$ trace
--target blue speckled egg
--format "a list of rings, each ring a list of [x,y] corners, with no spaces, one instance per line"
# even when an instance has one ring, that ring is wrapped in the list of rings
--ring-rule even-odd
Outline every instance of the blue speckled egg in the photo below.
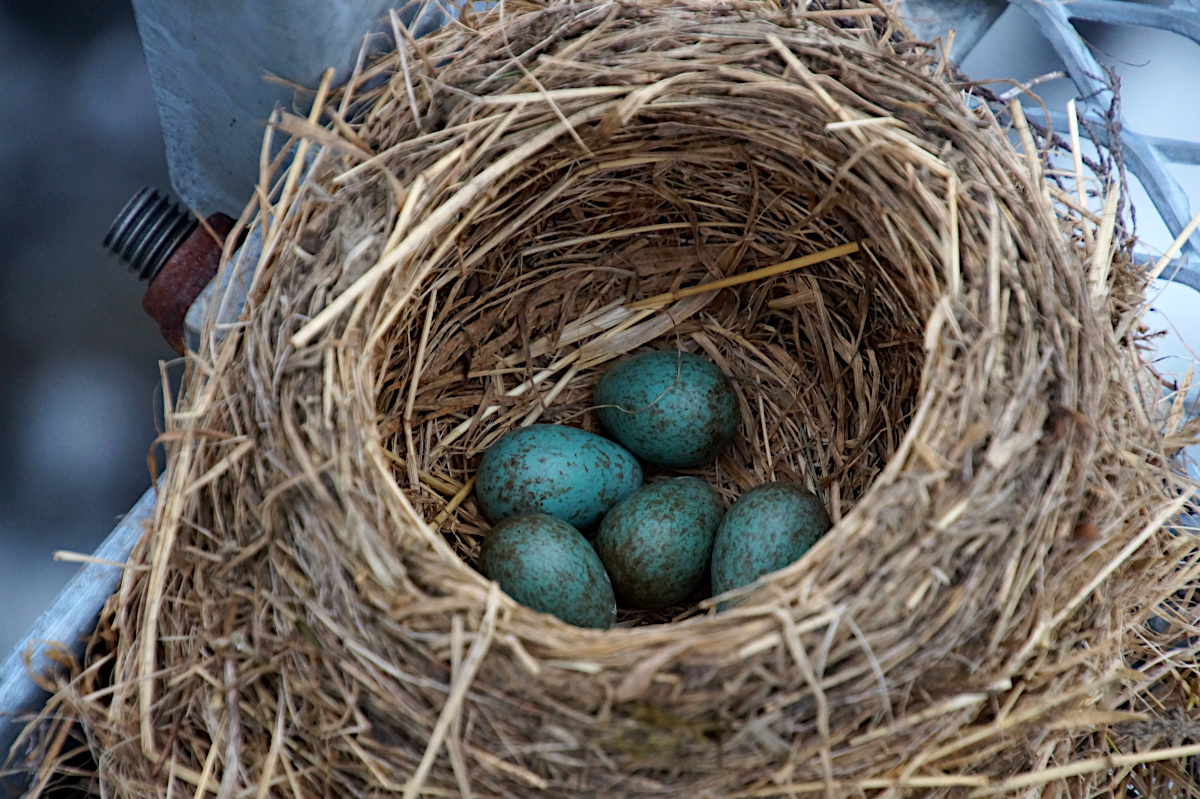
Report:
[[[715,537],[711,566],[712,588],[714,595],[751,583],[759,577],[787,566],[803,555],[831,526],[825,507],[817,496],[800,485],[780,482],[769,482],[749,490],[733,504],[723,518]]]
[[[621,446],[600,436],[576,428],[554,425],[533,425],[514,430],[501,437],[486,453],[477,472],[476,494],[483,511],[494,523],[520,513],[547,513],[579,529],[588,529],[596,525],[610,508],[642,484],[642,469],[635,457]]]
[[[600,422],[617,440],[642,459],[659,465],[676,468],[696,467],[710,461],[730,442],[738,427],[739,415],[737,396],[730,381],[715,364],[701,357],[684,352],[671,350],[642,353],[621,361],[603,375],[595,388],[595,401]]]
[[[486,536],[481,546],[479,568],[484,575],[497,582],[503,591],[517,601],[537,611],[551,614],[574,626],[607,629],[616,622],[616,604],[610,580],[594,550],[578,530],[557,518],[544,514],[523,514],[509,517],[495,526]]]
[[[724,512],[724,504],[719,495],[702,480],[694,477],[681,477],[647,485],[625,498],[610,510],[602,522],[594,543],[600,559],[609,575],[618,600],[625,606],[652,609],[658,609],[679,603],[688,597],[707,573],[715,532]]]

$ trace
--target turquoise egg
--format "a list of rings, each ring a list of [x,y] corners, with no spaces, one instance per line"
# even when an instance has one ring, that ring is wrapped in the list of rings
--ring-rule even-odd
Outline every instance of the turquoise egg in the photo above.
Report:
[[[482,510],[494,523],[517,514],[544,513],[551,515],[578,529],[588,529],[596,525],[610,508],[642,484],[642,469],[635,457],[621,446],[605,438],[576,428],[554,425],[533,425],[506,433],[485,453],[476,476],[476,494]]]
[[[662,608],[684,601],[708,572],[714,537],[724,511],[724,504],[719,495],[702,480],[694,477],[681,477],[647,485],[620,501],[603,519],[594,543],[599,557],[610,577],[617,598],[624,606],[652,609]]]
[[[800,485],[780,482],[769,482],[749,490],[733,504],[723,518],[715,537],[711,573],[714,596],[750,583],[759,577],[787,566],[803,555],[831,526],[825,507],[817,496]]]
[[[600,421],[617,440],[640,458],[659,465],[676,468],[696,467],[711,461],[730,441],[738,428],[739,414],[737,396],[730,381],[714,363],[695,355],[673,350],[642,353],[621,361],[606,372],[596,386],[594,399]]]
[[[479,568],[484,575],[497,582],[502,590],[515,600],[537,611],[551,614],[574,626],[607,629],[616,622],[616,603],[610,580],[600,560],[585,537],[575,528],[557,518],[544,514],[523,514],[510,517],[499,523],[487,534],[481,546]]]

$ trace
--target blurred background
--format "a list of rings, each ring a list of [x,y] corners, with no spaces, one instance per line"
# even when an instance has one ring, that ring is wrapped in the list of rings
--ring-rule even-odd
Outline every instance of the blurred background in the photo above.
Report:
[[[143,285],[100,246],[108,225],[140,185],[170,186],[154,98],[128,0],[3,0],[0,4],[0,278],[0,653],[7,654],[78,566],[51,560],[55,549],[91,552],[150,483],[147,457],[161,413],[159,360],[175,357],[140,306]]]
[[[52,560],[56,549],[91,553],[151,482],[147,460],[161,415],[160,361],[176,357],[139,307],[143,286],[100,247],[107,226],[139,186],[170,187],[153,94],[128,0],[0,0],[0,325],[0,655],[7,654],[78,567]],[[1200,105],[1193,100],[1200,77],[1200,48],[1172,33],[1085,25],[1080,30],[1104,62],[1117,68],[1123,79],[1123,105],[1128,123],[1147,134],[1200,140]],[[1023,81],[1063,68],[1023,12],[1010,8],[961,66],[974,78],[1010,77]],[[1200,294],[1175,286],[1155,295],[1150,323],[1178,332],[1162,340],[1165,371],[1184,372],[1188,340],[1200,349]],[[1146,198],[1135,186],[1138,228],[1148,250],[1163,251],[1172,240]],[[1074,91],[1065,79],[1038,87],[1048,106],[1062,110]],[[1173,167],[1196,208],[1200,208],[1200,167]]]

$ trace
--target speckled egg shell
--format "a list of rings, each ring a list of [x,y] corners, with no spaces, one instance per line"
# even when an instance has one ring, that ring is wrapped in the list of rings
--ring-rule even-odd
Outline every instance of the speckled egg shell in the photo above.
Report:
[[[486,453],[477,472],[476,495],[484,512],[494,523],[521,513],[547,513],[580,530],[594,527],[610,508],[642,484],[642,469],[634,456],[617,443],[577,428],[554,425],[533,425],[506,433]]]
[[[484,575],[497,582],[503,591],[517,601],[537,611],[551,614],[574,626],[607,629],[616,622],[616,604],[610,580],[591,545],[577,529],[558,519],[545,514],[524,514],[510,517],[498,524],[487,534],[481,546],[479,568]]]
[[[716,533],[712,558],[712,588],[714,595],[751,583],[759,577],[787,566],[803,555],[831,526],[825,507],[818,497],[803,487],[792,483],[769,482],[749,490],[733,504],[724,517]]]
[[[595,399],[599,419],[606,429],[628,449],[646,461],[673,468],[696,467],[710,461],[729,443],[738,428],[739,412],[736,394],[730,381],[714,363],[695,355],[672,350],[642,353],[621,361],[606,372],[595,387]]]
[[[715,532],[724,512],[724,505],[719,495],[702,480],[692,477],[681,477],[647,485],[619,502],[603,519],[594,543],[599,557],[610,577],[618,600],[626,607],[657,609],[680,603],[692,592],[708,570]]]

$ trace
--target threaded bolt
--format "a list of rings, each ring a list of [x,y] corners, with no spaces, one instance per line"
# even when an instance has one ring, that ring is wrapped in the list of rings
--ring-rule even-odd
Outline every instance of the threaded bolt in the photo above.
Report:
[[[151,281],[172,255],[197,227],[198,222],[190,212],[172,203],[151,187],[142,189],[127,202],[110,227],[103,241],[104,245],[144,281]]]

